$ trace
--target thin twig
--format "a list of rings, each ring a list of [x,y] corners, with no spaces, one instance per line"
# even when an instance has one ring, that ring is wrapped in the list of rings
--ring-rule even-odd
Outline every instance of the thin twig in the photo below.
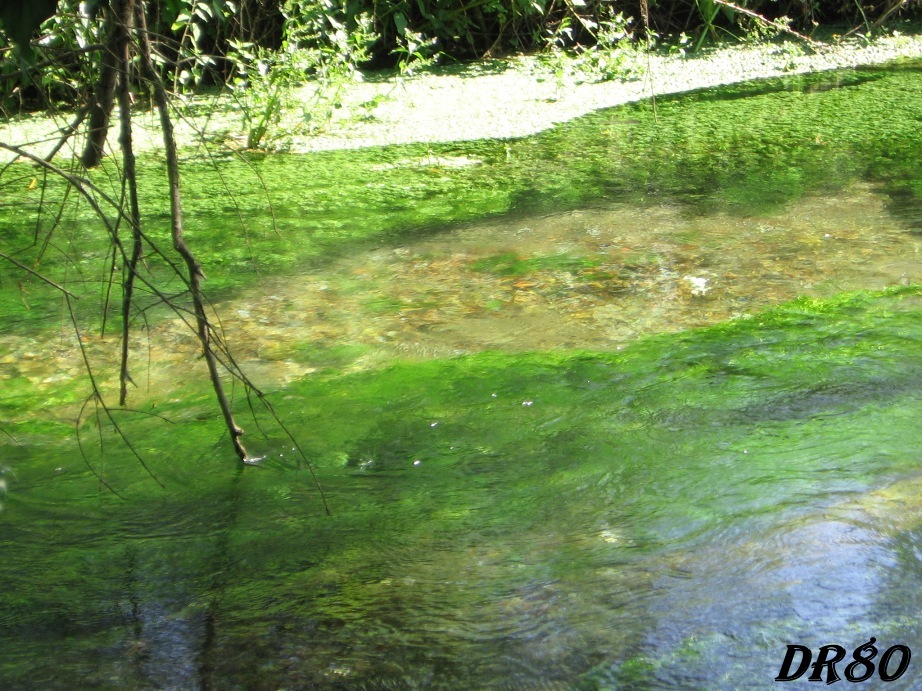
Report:
[[[140,44],[141,64],[150,81],[155,103],[160,116],[162,134],[167,162],[167,174],[169,178],[171,230],[174,248],[183,259],[187,267],[187,277],[196,317],[197,332],[214,391],[234,448],[241,461],[247,460],[247,453],[240,438],[244,431],[237,425],[223,386],[211,342],[211,328],[205,311],[201,285],[204,275],[200,264],[185,242],[183,234],[183,217],[180,188],[177,150],[165,87],[157,74],[152,61],[150,44],[146,32],[146,19],[139,9],[137,17],[141,40]]]
[[[28,74],[40,72],[46,68],[54,65],[60,61],[60,55],[53,59],[49,59],[31,66],[25,67],[27,69],[0,75],[0,84],[4,81],[21,78],[24,71]],[[93,44],[82,47],[68,50],[64,55],[65,57],[78,54],[103,51],[106,46],[103,44]]]
[[[735,4],[726,0],[712,0],[715,4],[723,6],[751,17],[760,22],[796,37],[815,48],[819,48],[821,44],[806,36],[792,29],[784,23],[778,21],[770,20],[755,12]]]
[[[321,484],[309,460],[294,436],[276,413],[274,408],[264,395],[259,395],[260,400],[272,416],[294,446],[308,471],[320,495],[326,515],[332,515]]]
[[[90,107],[88,105],[81,108],[72,122],[64,127],[60,131],[60,135],[56,144],[45,158],[46,161],[51,162],[56,155],[72,135],[77,132],[79,127],[89,112]]]
[[[99,202],[94,195],[98,196],[115,211],[120,218],[124,218],[124,212],[117,201],[112,198],[89,180],[70,173],[21,147],[0,142],[0,147],[30,161],[64,179],[84,197],[105,226],[110,237],[127,264],[128,256],[117,237],[116,228],[104,212]],[[169,266],[186,287],[190,288],[188,280],[176,263],[159,248],[157,244],[141,231],[142,236],[148,247]],[[168,298],[148,280],[138,273],[137,277],[155,294],[180,313],[183,308],[172,304]]]
[[[21,269],[25,271],[70,297],[75,299],[79,299],[78,297],[59,284],[53,281],[47,277],[27,266],[10,256],[0,251],[0,258],[4,259],[14,264]]]
[[[16,445],[21,447],[22,445],[19,441],[14,438],[11,434],[1,427],[0,428],[0,432],[1,432],[5,435]]]
[[[111,425],[126,446],[136,458],[147,473],[162,488],[166,487],[154,474],[141,455],[135,448],[116,421],[110,408],[106,405],[100,389],[96,381],[86,348],[83,343],[82,336],[73,307],[69,297],[65,296],[65,300],[68,312],[92,390],[91,398],[97,399],[98,403],[102,408]],[[78,434],[80,417],[78,415]]]
[[[95,392],[86,398],[78,414],[76,422],[76,437],[78,449],[85,464],[89,470],[96,478],[98,482],[122,500],[128,500],[106,481],[92,465],[84,449],[80,429],[84,411],[87,405],[91,400],[99,404]]]

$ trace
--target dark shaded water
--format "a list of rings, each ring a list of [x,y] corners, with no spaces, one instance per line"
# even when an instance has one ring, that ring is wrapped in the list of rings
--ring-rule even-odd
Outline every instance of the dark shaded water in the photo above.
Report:
[[[218,305],[242,359],[266,387],[325,488],[330,517],[290,440],[264,415],[245,425],[259,465],[236,468],[202,382],[190,376],[194,347],[170,319],[151,320],[149,343],[137,344],[153,383],[137,392],[138,406],[176,422],[122,411],[117,417],[164,488],[152,481],[106,426],[82,425],[85,460],[76,449],[72,428],[84,394],[69,339],[4,302],[11,319],[0,335],[3,476],[7,489],[0,521],[0,683],[9,688],[756,688],[772,687],[788,644],[860,646],[874,636],[881,651],[897,643],[922,650],[919,624],[922,335],[918,283],[921,135],[905,122],[922,102],[918,70],[897,69],[697,94],[660,103],[661,128],[644,121],[644,105],[599,114],[537,138],[438,150],[442,163],[417,166],[415,149],[360,153],[347,171],[339,154],[310,160],[339,170],[339,186],[303,181],[304,159],[277,158],[263,172],[285,234],[260,236],[258,203],[240,191],[269,272],[256,279],[246,255],[219,251],[238,215],[192,193],[191,206],[212,212],[198,239],[214,254]],[[891,688],[916,688],[922,678],[915,661]],[[105,366],[109,341],[87,337],[87,349]],[[483,161],[476,166],[446,167],[449,156]],[[127,500],[99,487],[87,463]],[[879,123],[881,102],[902,117]]]

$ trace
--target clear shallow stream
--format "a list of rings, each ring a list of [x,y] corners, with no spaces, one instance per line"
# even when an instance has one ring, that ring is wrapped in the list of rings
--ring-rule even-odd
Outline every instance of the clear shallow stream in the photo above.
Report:
[[[922,101],[921,73],[913,67],[705,92],[661,103],[655,128],[643,105],[598,114],[540,137],[424,151],[409,149],[356,153],[355,178],[304,180],[304,166],[340,165],[343,159],[286,157],[258,162],[283,235],[260,231],[259,206],[241,184],[240,202],[269,271],[254,274],[233,232],[242,214],[192,187],[190,224],[214,253],[215,302],[240,361],[266,390],[324,485],[330,516],[291,444],[267,416],[243,421],[259,465],[236,468],[194,364],[194,342],[169,318],[150,319],[150,336],[135,344],[143,374],[136,407],[173,419],[120,415],[162,489],[107,431],[81,430],[89,462],[126,500],[101,488],[75,447],[73,424],[84,395],[71,338],[8,303],[0,340],[2,462],[7,491],[0,519],[0,683],[18,688],[769,688],[789,644],[858,646],[874,635],[881,650],[898,643],[922,651],[920,616],[922,304],[917,290],[922,223],[919,126],[901,128]],[[104,366],[113,339],[86,335],[86,347]],[[916,661],[892,688],[917,688],[922,678]],[[883,103],[892,103],[893,129],[871,128]],[[226,162],[225,176],[245,173]]]

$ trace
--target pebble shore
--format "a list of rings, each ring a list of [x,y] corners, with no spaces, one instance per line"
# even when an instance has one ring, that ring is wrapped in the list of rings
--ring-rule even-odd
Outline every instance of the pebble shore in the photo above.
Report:
[[[398,144],[447,142],[528,136],[596,110],[657,96],[758,79],[886,63],[896,59],[922,59],[922,36],[891,35],[868,42],[846,41],[812,48],[798,41],[728,46],[694,56],[635,53],[629,78],[593,82],[593,75],[555,75],[541,59],[527,56],[475,63],[457,68],[431,70],[410,77],[370,78],[345,85],[339,98],[340,106],[318,132],[308,133],[298,124],[303,115],[296,108],[286,112],[277,128],[290,134],[284,138],[284,148],[294,153]],[[229,99],[196,99],[206,117],[176,119],[176,134],[181,144],[192,146],[204,135],[207,139],[242,146],[242,119]],[[41,114],[0,122],[0,140],[7,143],[38,142],[26,148],[41,156],[52,148],[56,131],[67,122],[66,115],[53,119]],[[133,115],[136,151],[161,149],[158,119],[152,111]],[[306,102],[312,98],[314,87],[305,86],[298,96]],[[109,145],[117,151],[117,127],[112,128]],[[0,161],[12,156],[3,151]]]
[[[902,58],[922,58],[922,36],[892,36],[879,39],[866,46],[849,43],[825,46],[814,52],[797,42],[726,47],[699,57],[638,55],[641,75],[628,80],[576,83],[561,82],[545,72],[533,57],[509,60],[507,69],[491,74],[473,64],[468,74],[428,74],[405,80],[354,84],[343,100],[342,117],[335,118],[324,133],[293,140],[293,150],[302,151],[338,149],[415,142],[444,142],[527,136],[596,110],[648,98],[757,79],[885,63]],[[381,100],[369,119],[354,118],[361,105],[377,98]]]

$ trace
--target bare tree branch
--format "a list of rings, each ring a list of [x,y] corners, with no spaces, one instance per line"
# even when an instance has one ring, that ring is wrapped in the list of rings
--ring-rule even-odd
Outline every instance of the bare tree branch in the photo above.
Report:
[[[82,337],[75,313],[70,298],[65,295],[65,300],[70,318],[92,390],[88,401],[94,399],[102,409],[113,428],[126,446],[153,480],[162,487],[166,488],[154,474],[140,454],[135,448],[120,427],[114,417],[110,408],[106,405],[100,389],[97,383]],[[104,484],[117,495],[121,496],[98,475],[84,455],[87,465]],[[83,407],[77,421],[77,431],[79,436],[80,420],[82,416]]]
[[[205,311],[205,303],[200,285],[204,277],[200,264],[185,242],[183,235],[183,220],[177,150],[165,87],[157,74],[152,61],[150,44],[146,32],[146,21],[143,11],[139,8],[136,16],[140,30],[140,47],[142,68],[149,78],[160,117],[166,156],[170,191],[171,229],[174,248],[185,261],[188,271],[188,280],[196,318],[197,332],[214,390],[234,448],[241,461],[247,460],[247,453],[240,438],[244,431],[237,425],[223,386],[212,346],[212,330]]]
[[[4,259],[12,263],[21,269],[32,275],[63,293],[71,298],[78,299],[78,297],[59,284],[55,282],[38,272],[20,262],[14,258],[0,251],[0,258]]]
[[[131,379],[128,367],[132,300],[135,280],[143,250],[140,210],[132,135],[130,84],[130,54],[129,37],[135,20],[130,1],[122,0],[112,5],[112,11],[119,13],[115,20],[122,28],[117,34],[120,44],[113,47],[117,50],[118,96],[121,129],[119,142],[123,155],[123,180],[128,189],[130,227],[132,238],[132,251],[123,275],[122,330],[120,368],[120,405],[125,407],[127,400],[127,385]]]
[[[749,16],[766,25],[772,27],[789,34],[807,43],[816,49],[821,45],[812,39],[792,29],[783,22],[770,20],[755,12],[735,4],[726,0],[713,0],[715,4],[723,6],[745,15]]]

